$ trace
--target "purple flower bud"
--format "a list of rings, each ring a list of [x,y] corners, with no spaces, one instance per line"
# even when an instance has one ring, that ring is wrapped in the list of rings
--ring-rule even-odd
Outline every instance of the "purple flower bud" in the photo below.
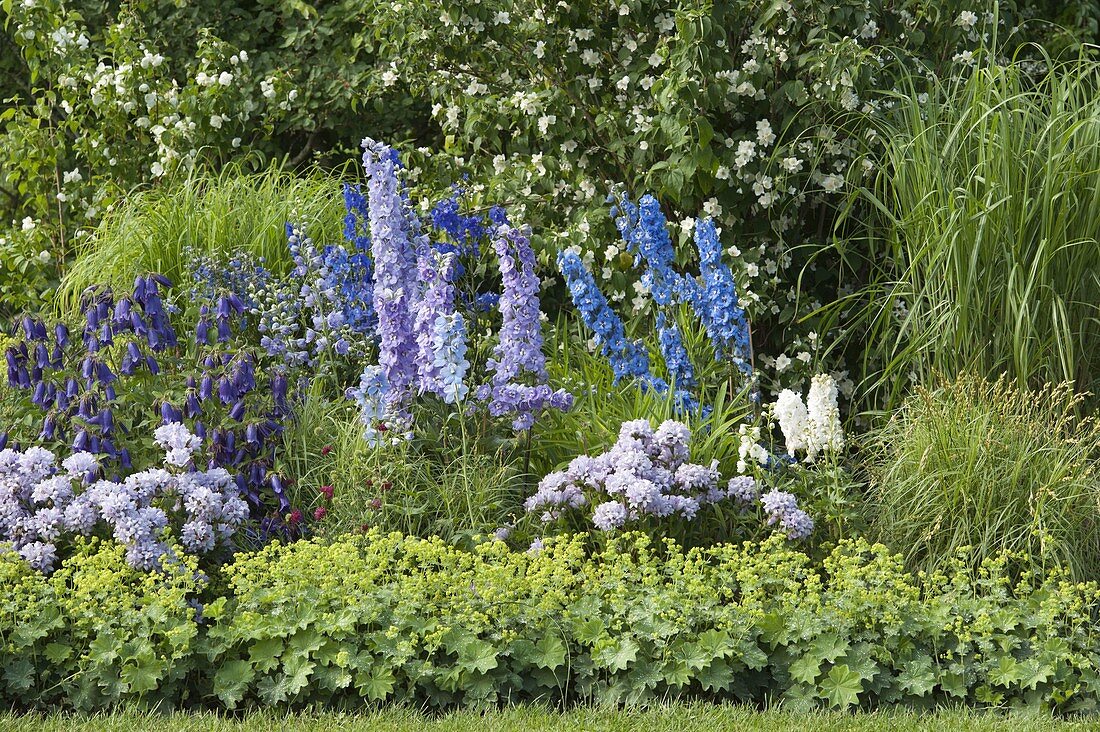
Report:
[[[107,400],[112,401],[116,400],[117,396],[113,384],[107,384],[104,391]]]
[[[247,456],[247,451],[243,448],[237,450],[232,459],[231,462],[232,465],[241,465],[245,460]]]
[[[144,278],[140,275],[135,278],[133,292],[134,299],[139,302],[145,301],[147,295],[146,282]]]
[[[95,371],[95,362],[93,357],[89,355],[84,358],[81,371],[82,377],[86,379],[91,379]]]
[[[154,273],[150,275],[152,280],[161,285],[167,289],[172,288],[172,282],[165,275],[158,273]]]
[[[218,297],[216,304],[216,316],[218,320],[224,320],[228,318],[230,314],[230,302],[224,295]]]
[[[6,449],[9,440],[9,436],[7,432],[0,432],[0,451]]]
[[[200,318],[196,326],[195,337],[196,343],[204,345],[209,345],[209,322],[204,318]]]
[[[202,378],[201,384],[199,390],[199,396],[200,400],[205,401],[211,397],[213,392],[213,377],[209,374],[205,374]]]
[[[117,450],[112,440],[105,436],[100,443],[100,451],[114,458],[117,454]]]
[[[193,433],[198,437],[205,440],[207,432],[205,427],[201,421],[195,421]]]
[[[109,323],[105,321],[100,329],[99,337],[101,345],[110,346],[113,342],[113,331]]]
[[[145,362],[150,374],[155,375],[160,373],[159,365],[157,361],[152,354],[148,354],[145,358]]]
[[[216,368],[218,364],[217,360],[211,355],[209,355],[204,358],[203,364],[204,368],[208,370]]]
[[[201,405],[197,395],[194,391],[189,391],[189,392],[186,398],[184,412],[188,418],[193,418],[202,414]]]
[[[247,425],[245,432],[245,439],[248,444],[255,445],[259,444],[258,429],[255,423]]]
[[[70,377],[66,383],[65,395],[71,400],[76,398],[80,392],[78,383],[75,379]]]
[[[119,452],[119,459],[122,466],[128,470],[132,470],[133,466],[130,454],[128,448],[122,448]]]
[[[230,410],[229,414],[230,418],[237,421],[241,421],[245,413],[245,404],[243,400],[238,400]]]
[[[63,367],[63,347],[60,345],[55,345],[53,351],[50,366],[57,371]]]
[[[230,380],[224,376],[219,380],[218,389],[218,393],[221,403],[227,405],[236,400],[237,396],[238,396]]]
[[[35,357],[36,363],[39,368],[44,369],[50,366],[50,361],[48,349],[43,343],[38,343],[35,349]]]
[[[235,432],[232,430],[225,430],[225,449],[227,453],[231,453],[234,451],[236,444]]]
[[[56,418],[54,414],[48,414],[43,421],[43,426],[39,438],[42,440],[51,440],[55,437],[56,423]]]
[[[182,413],[177,409],[168,401],[164,401],[161,405],[161,413],[162,419],[165,424],[171,423],[182,422]]]
[[[81,428],[77,433],[73,443],[73,447],[74,451],[88,451],[90,444],[90,438],[88,432]]]
[[[229,341],[232,336],[231,328],[228,319],[219,318],[217,321],[217,338],[218,342],[223,343]]]
[[[110,434],[113,430],[114,425],[113,420],[113,414],[111,410],[105,407],[98,416],[99,424],[104,435]]]

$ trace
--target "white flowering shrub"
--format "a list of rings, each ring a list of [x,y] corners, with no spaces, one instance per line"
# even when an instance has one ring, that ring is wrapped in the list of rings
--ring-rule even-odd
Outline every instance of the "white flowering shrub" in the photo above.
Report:
[[[754,344],[768,387],[810,376],[833,335],[809,323],[792,329],[793,321],[846,291],[840,268],[821,254],[832,233],[833,209],[874,170],[855,161],[866,143],[859,126],[841,124],[841,118],[878,113],[878,91],[892,88],[891,68],[931,66],[946,74],[966,68],[975,50],[996,35],[1006,39],[1020,14],[993,15],[991,4],[959,1],[881,5],[858,0],[731,1],[723,2],[492,0],[476,3],[449,0],[439,3],[380,3],[380,40],[393,60],[389,82],[431,97],[433,116],[447,137],[447,155],[426,157],[421,176],[434,180],[442,169],[453,170],[455,156],[484,183],[490,200],[519,200],[518,212],[542,235],[536,242],[547,264],[561,248],[576,247],[614,305],[641,311],[650,300],[616,234],[604,198],[618,184],[634,197],[653,192],[679,230],[680,258],[691,258],[688,241],[696,219],[713,217],[736,267],[734,274],[754,325]]]
[[[260,76],[252,70],[249,54],[210,35],[201,38],[194,58],[168,58],[135,17],[124,13],[106,27],[93,45],[83,17],[56,0],[9,0],[3,3],[8,29],[26,66],[29,85],[22,96],[0,113],[0,184],[18,204],[10,232],[0,231],[0,261],[5,279],[16,272],[30,281],[36,261],[62,264],[88,229],[125,191],[139,183],[156,181],[179,170],[245,153],[253,143],[264,139],[295,102],[296,93],[280,75]],[[27,281],[41,291],[48,283]],[[40,268],[45,278],[52,272]]]

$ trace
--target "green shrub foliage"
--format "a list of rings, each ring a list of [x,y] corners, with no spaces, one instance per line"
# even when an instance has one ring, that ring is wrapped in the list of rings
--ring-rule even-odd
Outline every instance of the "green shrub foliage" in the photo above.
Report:
[[[1003,558],[975,568],[960,559],[947,572],[915,579],[881,545],[843,541],[820,564],[779,540],[689,551],[636,534],[624,534],[592,556],[583,537],[552,539],[538,552],[517,552],[494,540],[466,552],[441,542],[374,532],[329,543],[309,540],[241,556],[226,572],[220,598],[205,601],[199,616],[186,598],[199,587],[188,571],[160,579],[128,570],[116,548],[88,549],[48,579],[6,560],[0,565],[7,592],[0,627],[4,645],[0,696],[5,704],[59,704],[86,709],[134,699],[142,703],[216,702],[227,707],[318,704],[348,707],[395,701],[436,706],[493,704],[523,700],[630,702],[679,696],[758,701],[781,698],[792,706],[873,707],[896,702],[921,706],[951,702],[1080,710],[1094,708],[1100,691],[1093,623],[1100,592],[1093,584],[1074,584],[1057,572],[1008,582]]]

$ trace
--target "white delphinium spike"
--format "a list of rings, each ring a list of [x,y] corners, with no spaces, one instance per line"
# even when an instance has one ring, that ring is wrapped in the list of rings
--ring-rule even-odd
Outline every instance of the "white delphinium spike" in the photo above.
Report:
[[[791,457],[795,457],[797,451],[808,449],[808,410],[799,394],[790,389],[785,389],[780,392],[776,401],[773,406],[773,413],[778,422],[786,443],[787,452]]]
[[[808,418],[806,436],[807,459],[812,460],[821,452],[836,453],[843,447],[844,439],[837,402],[837,386],[832,377],[826,374],[820,374],[813,377],[806,401]]]

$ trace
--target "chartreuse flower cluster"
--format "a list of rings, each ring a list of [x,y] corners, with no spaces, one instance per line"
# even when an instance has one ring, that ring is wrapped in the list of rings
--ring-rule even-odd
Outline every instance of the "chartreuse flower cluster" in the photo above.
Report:
[[[0,580],[8,590],[0,598],[0,700],[23,707],[97,709],[114,703],[198,704],[263,708],[395,701],[435,707],[533,700],[631,702],[684,697],[757,704],[778,699],[793,707],[878,708],[888,704],[1012,706],[1063,712],[1093,709],[1100,700],[1100,683],[1093,660],[1100,649],[1092,618],[1100,608],[1100,592],[1095,584],[1073,584],[1056,572],[1008,581],[1003,558],[974,569],[962,557],[948,572],[916,580],[882,545],[843,540],[819,563],[776,536],[762,543],[691,549],[635,533],[618,534],[594,553],[584,536],[551,538],[538,553],[513,552],[502,542],[488,540],[467,551],[437,540],[372,532],[356,537],[270,546],[225,567],[224,595],[195,602],[204,582],[187,560],[164,575],[138,573],[125,563],[121,546],[85,544],[50,577],[35,573],[19,560],[0,555]]]

